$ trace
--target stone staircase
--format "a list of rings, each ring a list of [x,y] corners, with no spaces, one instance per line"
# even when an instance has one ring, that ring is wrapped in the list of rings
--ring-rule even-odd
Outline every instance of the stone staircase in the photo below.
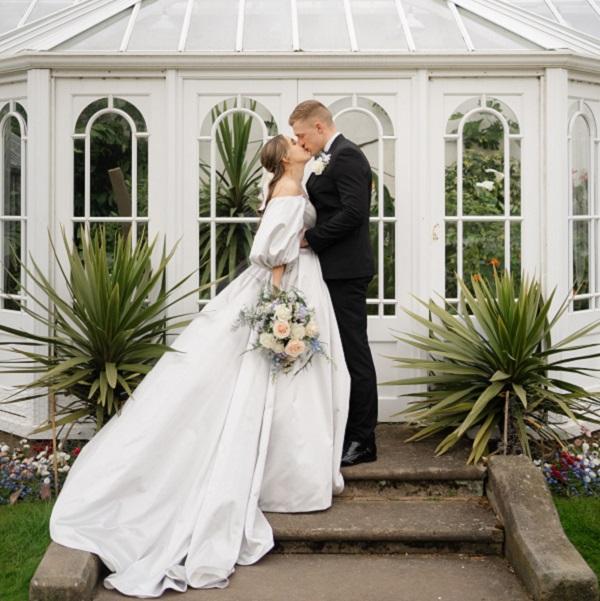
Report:
[[[275,533],[276,545],[270,553],[253,566],[237,566],[226,589],[189,589],[186,593],[166,592],[162,599],[222,601],[525,601],[531,599],[503,554],[504,531],[485,495],[485,467],[465,465],[470,448],[467,441],[443,456],[435,457],[434,450],[439,438],[410,443],[403,442],[413,430],[402,424],[380,424],[377,429],[378,461],[343,469],[346,487],[342,495],[335,497],[332,507],[324,511],[292,514],[266,513]],[[96,588],[95,601],[107,601],[126,597],[104,588],[100,580]]]

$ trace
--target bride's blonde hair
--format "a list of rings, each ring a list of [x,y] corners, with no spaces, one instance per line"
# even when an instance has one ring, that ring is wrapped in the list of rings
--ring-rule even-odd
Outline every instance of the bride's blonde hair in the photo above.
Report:
[[[289,147],[288,139],[282,134],[278,134],[266,143],[263,147],[260,154],[260,161],[262,166],[273,175],[271,180],[268,185],[268,190],[264,205],[263,212],[271,198],[277,182],[282,178],[285,172],[285,168],[283,161],[287,154]]]

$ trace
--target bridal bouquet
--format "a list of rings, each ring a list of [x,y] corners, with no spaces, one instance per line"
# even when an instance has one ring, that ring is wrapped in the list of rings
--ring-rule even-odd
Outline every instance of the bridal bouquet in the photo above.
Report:
[[[234,326],[247,325],[257,333],[257,340],[251,350],[259,350],[268,355],[271,361],[271,370],[274,375],[281,371],[287,373],[294,367],[299,368],[294,372],[294,376],[307,366],[316,354],[321,354],[329,359],[318,336],[319,332],[313,309],[308,306],[301,292],[294,288],[287,290],[275,290],[269,284],[261,290],[256,305],[249,309],[243,306]]]

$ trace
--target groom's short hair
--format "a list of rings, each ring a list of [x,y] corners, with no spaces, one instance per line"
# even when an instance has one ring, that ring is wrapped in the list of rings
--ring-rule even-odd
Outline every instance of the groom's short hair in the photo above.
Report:
[[[306,100],[297,105],[290,115],[288,122],[291,127],[296,121],[314,118],[320,119],[328,125],[333,125],[333,116],[330,110],[322,103],[316,100]]]

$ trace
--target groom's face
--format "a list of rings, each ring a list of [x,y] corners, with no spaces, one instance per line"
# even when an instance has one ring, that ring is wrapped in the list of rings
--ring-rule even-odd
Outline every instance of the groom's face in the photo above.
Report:
[[[301,146],[312,155],[315,155],[322,151],[327,140],[325,135],[323,123],[316,119],[305,119],[295,121],[292,126],[294,133],[299,144]]]

